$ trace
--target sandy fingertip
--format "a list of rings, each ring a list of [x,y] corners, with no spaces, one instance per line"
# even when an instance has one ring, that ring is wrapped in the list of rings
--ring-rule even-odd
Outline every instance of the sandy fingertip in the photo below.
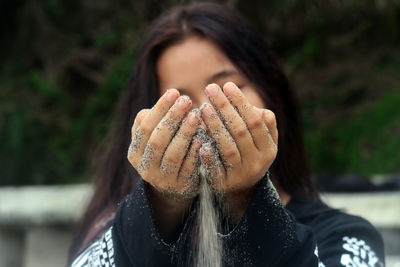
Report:
[[[214,97],[215,96],[218,94],[219,86],[217,84],[213,83],[208,85],[207,85],[205,90],[207,95],[210,97]]]
[[[179,96],[180,95],[178,91],[179,90],[173,89],[168,89],[165,94],[166,97],[168,101],[172,102],[176,101],[176,100]]]
[[[237,91],[238,90],[239,90],[236,85],[232,82],[228,82],[226,83],[225,83],[223,87],[224,93],[228,96],[233,96]]]
[[[210,117],[214,114],[214,110],[212,106],[208,103],[204,105],[202,105],[201,110],[202,114],[206,117]]]
[[[198,120],[197,115],[196,113],[192,111],[192,112],[189,113],[188,117],[188,121],[191,126],[197,126],[199,122],[199,118]]]

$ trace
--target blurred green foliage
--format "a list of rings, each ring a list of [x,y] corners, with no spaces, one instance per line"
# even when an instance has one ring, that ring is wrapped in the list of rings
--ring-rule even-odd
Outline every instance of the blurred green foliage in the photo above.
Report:
[[[340,174],[344,171],[366,175],[373,174],[383,174],[399,172],[400,155],[399,151],[400,145],[400,90],[397,90],[378,99],[367,109],[362,109],[352,116],[342,116],[322,125],[314,125],[310,122],[306,123],[305,131],[306,142],[310,156],[313,172],[324,172],[328,170],[335,173]]]
[[[67,183],[82,180],[90,160],[87,155],[95,155],[89,152],[82,153],[96,148],[96,142],[100,142],[111,123],[111,112],[117,101],[121,88],[125,87],[131,71],[134,60],[134,51],[128,51],[110,62],[103,81],[97,88],[95,93],[89,95],[81,105],[79,112],[75,111],[74,99],[65,90],[61,89],[54,83],[46,81],[38,71],[33,71],[26,76],[25,86],[30,89],[26,92],[14,92],[10,86],[5,93],[6,102],[2,102],[0,109],[1,114],[0,121],[0,158],[1,166],[0,173],[2,184],[30,184],[53,183]],[[96,140],[92,144],[89,140]]]
[[[80,182],[88,179],[88,168],[113,120],[113,111],[120,95],[127,86],[135,59],[135,51],[145,26],[163,10],[173,5],[190,1],[167,0],[163,1],[126,0],[117,2],[108,0],[67,1],[53,0],[15,0],[0,3],[0,146],[0,184],[46,184]],[[324,1],[302,0],[255,0],[251,2],[241,0],[219,1],[237,9],[252,22],[267,39],[282,61],[303,108],[306,144],[313,172],[352,173],[368,174],[400,172],[400,113],[398,107],[400,103],[400,12],[398,0],[336,0]]]

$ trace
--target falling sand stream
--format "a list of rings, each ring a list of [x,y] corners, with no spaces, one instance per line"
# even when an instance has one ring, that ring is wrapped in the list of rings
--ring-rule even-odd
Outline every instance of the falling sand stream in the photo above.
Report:
[[[197,222],[198,228],[198,239],[199,241],[196,253],[196,260],[195,267],[220,267],[222,258],[222,240],[218,234],[219,224],[219,219],[218,214],[214,206],[214,198],[208,182],[207,181],[207,172],[204,166],[200,164],[200,175],[199,202],[199,206]]]

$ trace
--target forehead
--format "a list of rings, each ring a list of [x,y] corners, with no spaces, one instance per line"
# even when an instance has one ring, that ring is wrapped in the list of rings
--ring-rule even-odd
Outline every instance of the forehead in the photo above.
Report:
[[[177,44],[168,47],[161,55],[157,62],[157,72],[161,85],[169,86],[172,81],[176,84],[171,86],[177,86],[181,83],[193,82],[202,80],[202,85],[205,85],[206,80],[214,74],[223,71],[228,71],[237,70],[237,69],[220,49],[216,45],[204,38],[193,36]]]

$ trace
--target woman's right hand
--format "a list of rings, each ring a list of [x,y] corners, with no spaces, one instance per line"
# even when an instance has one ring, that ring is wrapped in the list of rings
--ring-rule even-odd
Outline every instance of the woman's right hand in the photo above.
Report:
[[[162,96],[151,110],[146,109],[139,111],[132,128],[132,141],[128,153],[128,159],[144,180],[151,184],[162,194],[174,200],[183,200],[193,198],[197,192],[198,182],[196,175],[192,175],[196,167],[198,160],[198,151],[201,145],[200,141],[193,137],[197,129],[200,122],[200,118],[198,114],[192,111],[188,113],[191,107],[191,99],[185,96],[179,96],[179,92],[174,89],[170,89]]]
[[[148,187],[149,199],[153,210],[153,214],[160,233],[163,239],[168,242],[173,240],[179,227],[186,215],[192,200],[198,191],[199,177],[195,171],[199,162],[199,150],[202,143],[194,136],[200,122],[199,114],[190,110],[191,106],[190,98],[183,96],[179,96],[179,92],[174,89],[170,89],[161,97],[152,109],[144,109],[138,113],[132,128],[132,141],[127,156],[130,162],[145,181],[152,185]]]

